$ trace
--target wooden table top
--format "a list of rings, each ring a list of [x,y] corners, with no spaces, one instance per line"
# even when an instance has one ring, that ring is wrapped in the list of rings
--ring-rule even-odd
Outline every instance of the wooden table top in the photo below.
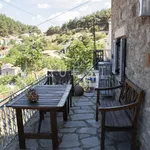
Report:
[[[72,85],[38,85],[34,87],[34,88],[38,94],[39,95],[39,99],[37,103],[33,103],[29,102],[29,101],[26,96],[26,93],[24,93],[19,96],[15,98],[14,99],[14,100],[7,104],[7,107],[19,108],[24,109],[53,109],[63,107],[66,101],[71,89]]]

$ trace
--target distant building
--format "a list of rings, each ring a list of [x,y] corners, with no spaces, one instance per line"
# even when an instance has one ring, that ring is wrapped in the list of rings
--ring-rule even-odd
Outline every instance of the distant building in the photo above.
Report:
[[[15,43],[18,44],[22,44],[22,39],[16,39]]]
[[[26,33],[22,34],[22,36],[29,37],[31,35],[29,33]]]
[[[18,75],[16,74],[21,73],[21,71],[20,67],[13,67],[13,65],[8,63],[9,64],[3,64],[1,68],[1,74],[2,76],[7,75]]]
[[[39,36],[36,32],[31,33],[29,34],[32,35],[36,37]]]
[[[0,40],[0,45],[2,45],[7,46],[10,41],[10,39],[8,38],[4,38]]]

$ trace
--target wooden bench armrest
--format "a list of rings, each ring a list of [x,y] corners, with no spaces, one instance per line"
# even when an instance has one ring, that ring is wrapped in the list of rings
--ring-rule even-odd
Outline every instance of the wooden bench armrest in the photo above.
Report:
[[[113,111],[117,111],[122,110],[129,109],[139,106],[139,103],[138,102],[134,102],[136,103],[122,105],[121,106],[107,107],[101,107],[101,106],[98,108],[100,112],[104,112]]]
[[[111,90],[115,89],[120,88],[123,86],[121,85],[113,87],[100,88],[95,88],[95,90],[98,90],[96,91],[101,90]]]

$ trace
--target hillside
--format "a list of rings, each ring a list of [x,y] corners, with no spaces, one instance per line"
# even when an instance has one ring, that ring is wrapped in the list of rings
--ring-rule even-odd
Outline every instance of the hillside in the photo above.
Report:
[[[8,17],[3,14],[0,14],[0,36],[4,37],[8,35],[19,35],[25,33],[29,33],[29,31],[35,32],[38,33],[42,32],[37,28],[38,27],[22,24],[21,22],[17,21],[14,20]]]
[[[61,27],[57,26],[52,26],[48,29],[46,33],[48,34],[46,35],[60,34],[65,33],[72,32],[74,33],[79,32],[86,29],[87,30],[90,32],[92,32],[93,28],[93,24],[95,25],[95,29],[97,32],[102,31],[108,31],[108,22],[110,18],[111,12],[111,10],[109,9],[105,9],[107,10],[102,10],[80,18],[79,19],[77,18],[74,19],[69,21],[69,22],[63,24]]]

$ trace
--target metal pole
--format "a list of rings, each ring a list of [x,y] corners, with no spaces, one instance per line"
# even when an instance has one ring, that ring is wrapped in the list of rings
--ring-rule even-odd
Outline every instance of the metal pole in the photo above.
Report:
[[[96,38],[95,33],[95,18],[93,16],[93,36],[94,46],[94,50],[96,50],[96,41],[95,36]]]

